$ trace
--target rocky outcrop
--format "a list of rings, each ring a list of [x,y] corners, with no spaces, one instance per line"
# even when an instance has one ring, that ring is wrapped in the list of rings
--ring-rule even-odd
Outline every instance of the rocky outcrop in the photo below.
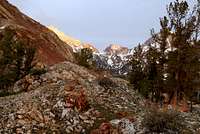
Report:
[[[22,13],[15,7],[9,3],[5,0],[1,0],[0,3],[0,30],[2,30],[6,27],[10,27],[10,28],[15,30],[17,34],[17,37],[21,39],[28,38],[33,45],[37,48],[37,59],[41,62],[50,65],[61,62],[66,60],[70,61],[74,61],[74,57],[73,55],[72,48],[68,45],[59,39],[57,35],[53,32],[44,26],[27,16]]]

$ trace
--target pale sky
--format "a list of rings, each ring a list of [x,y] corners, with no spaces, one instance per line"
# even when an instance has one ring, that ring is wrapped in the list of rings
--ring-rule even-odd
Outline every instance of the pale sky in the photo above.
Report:
[[[83,42],[87,42],[92,43],[96,48],[103,49],[110,44],[120,44],[127,47],[131,48],[135,46],[139,43],[145,42],[150,36],[150,29],[155,28],[158,32],[159,28],[159,17],[166,15],[166,6],[171,0],[8,0],[20,9],[24,13],[43,24],[47,26],[52,25],[56,27],[60,30],[64,32],[65,34],[80,40]]]

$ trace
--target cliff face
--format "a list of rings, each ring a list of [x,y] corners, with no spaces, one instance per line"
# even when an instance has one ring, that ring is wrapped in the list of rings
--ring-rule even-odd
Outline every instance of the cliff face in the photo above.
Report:
[[[44,26],[27,16],[22,13],[15,7],[5,0],[0,0],[0,30],[2,30],[6,27],[10,27],[10,28],[15,30],[17,34],[17,35],[20,39],[27,38],[29,39],[36,48],[37,50],[37,59],[41,62],[45,64],[50,65],[61,62],[66,60],[69,61],[73,62],[74,60],[73,52],[71,47],[59,39],[57,35],[53,32]]]

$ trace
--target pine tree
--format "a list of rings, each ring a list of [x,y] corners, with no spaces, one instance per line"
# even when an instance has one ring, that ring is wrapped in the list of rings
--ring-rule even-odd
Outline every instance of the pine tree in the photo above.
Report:
[[[167,15],[160,19],[161,31],[157,34],[152,30],[153,43],[149,45],[149,49],[146,53],[146,56],[139,53],[142,50],[134,52],[132,63],[131,81],[133,84],[138,85],[136,89],[142,89],[142,84],[137,83],[145,83],[146,90],[152,94],[152,98],[155,98],[157,102],[160,98],[161,93],[165,92],[169,93],[171,102],[172,97],[177,96],[176,98],[179,100],[185,98],[191,98],[193,92],[200,87],[200,46],[199,36],[200,22],[200,0],[198,0],[195,6],[191,12],[189,9],[188,3],[186,1],[182,1],[176,0],[175,2],[171,2],[167,8]],[[142,55],[143,59],[138,57],[137,55]],[[140,66],[143,62],[142,67]],[[143,76],[141,77],[137,76]]]
[[[142,49],[140,45],[134,49],[134,54],[133,54],[131,62],[130,61],[131,67],[131,73],[129,74],[129,78],[131,83],[134,84],[135,87],[138,88],[139,84],[138,82],[143,79],[144,75],[143,72],[142,61],[141,57],[142,59]]]
[[[91,49],[87,48],[84,48],[79,51],[80,52],[75,53],[76,60],[77,60],[79,65],[83,66],[88,68],[92,66],[95,66],[95,63],[93,61],[93,51]]]
[[[8,28],[7,27],[4,31],[4,35],[0,42],[0,54],[1,52],[0,59],[0,89],[1,89],[5,90],[12,86],[15,82],[19,80],[25,76],[30,73],[30,71],[34,66],[35,64],[33,63],[35,55],[35,48],[30,45],[29,43],[25,44],[27,42],[25,41],[20,41],[15,37],[16,33],[12,30]]]
[[[199,32],[200,20],[199,16],[200,10],[200,4],[199,0],[197,4],[192,12],[190,12],[188,4],[186,1],[182,1],[176,0],[175,2],[171,2],[167,9],[168,15],[162,18],[160,22],[161,29],[159,34],[153,34],[154,40],[158,45],[160,50],[158,66],[158,73],[160,81],[160,90],[166,91],[171,94],[171,99],[175,95],[177,95],[179,99],[186,96],[188,97],[191,96],[192,91],[196,89],[199,85],[198,83],[200,67],[199,58]],[[171,48],[170,50],[166,48]]]
[[[139,46],[135,47],[134,52],[132,58],[130,62],[131,67],[131,71],[129,73],[129,80],[132,85],[133,83],[134,88],[140,92],[143,96],[147,98],[149,94],[149,84],[146,78],[146,76],[144,68],[144,55],[143,50],[141,45],[137,45]]]
[[[152,95],[152,102],[154,98],[157,102],[159,100],[160,92],[159,84],[160,86],[158,65],[159,57],[159,52],[155,46],[154,47],[150,45],[149,46],[148,52],[147,50],[145,57],[146,59],[145,71],[146,69],[145,73],[146,71],[146,77],[150,84],[149,87],[149,89],[152,94],[151,97]]]
[[[156,58],[158,58],[157,63],[158,76],[159,82],[159,89],[162,91],[166,90],[165,89],[165,81],[164,83],[166,71],[165,68],[166,70],[167,54],[167,50],[170,46],[170,40],[169,42],[171,28],[167,25],[169,25],[169,21],[166,16],[162,18],[160,18],[160,24],[161,28],[159,34],[155,34],[153,29],[151,32],[154,43],[157,45],[158,49],[157,47],[157,55],[160,55]]]
[[[187,95],[188,90],[191,93],[194,88],[195,84],[194,83],[198,78],[200,64],[198,58],[199,60],[199,52],[196,34],[197,34],[196,28],[199,27],[198,17],[199,11],[198,12],[199,8],[198,5],[195,10],[190,13],[189,11],[189,7],[186,1],[182,1],[180,2],[177,0],[173,3],[170,3],[168,10],[169,19],[172,33],[171,36],[171,47],[173,47],[174,51],[169,52],[168,55],[168,76],[169,74],[168,80],[171,84],[172,83],[173,88],[173,93],[178,96],[179,99],[185,95]],[[195,38],[196,36],[196,40],[194,40]]]

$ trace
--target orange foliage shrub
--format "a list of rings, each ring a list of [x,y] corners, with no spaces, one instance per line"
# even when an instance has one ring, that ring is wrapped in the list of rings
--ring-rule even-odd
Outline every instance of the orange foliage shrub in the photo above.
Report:
[[[88,103],[87,98],[84,91],[82,89],[80,93],[79,92],[75,99],[75,107],[80,111],[82,111],[88,108],[89,104]]]
[[[87,101],[87,96],[85,94],[84,90],[82,89],[78,91],[74,91],[74,90],[70,92],[71,93],[67,96],[66,101],[66,106],[69,108],[75,108],[79,111],[83,111],[87,109],[89,106],[88,99]]]

